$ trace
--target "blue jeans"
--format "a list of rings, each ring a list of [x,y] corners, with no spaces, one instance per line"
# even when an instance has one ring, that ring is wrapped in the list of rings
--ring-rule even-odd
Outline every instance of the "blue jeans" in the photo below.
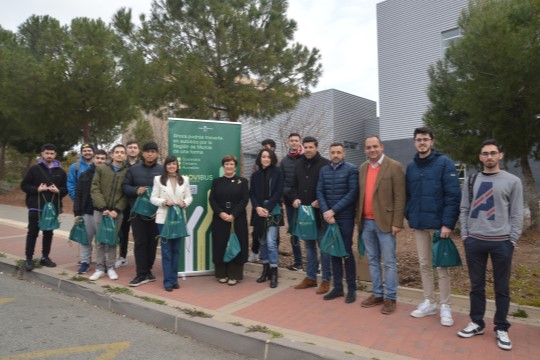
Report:
[[[376,224],[375,220],[363,219],[363,227],[362,236],[366,250],[366,254],[368,258],[370,274],[372,282],[372,291],[374,296],[381,297],[392,300],[396,300],[397,293],[398,278],[396,260],[396,240],[391,232],[382,232]],[[384,286],[383,288],[382,277],[381,256],[384,263]]]
[[[291,243],[291,247],[293,251],[294,260],[294,264],[297,265],[301,266],[303,262],[302,260],[302,256],[300,243],[298,237],[291,234],[291,238],[290,239]],[[294,215],[294,209],[292,206],[286,205],[287,222],[290,224],[293,219]]]
[[[266,232],[265,236],[260,239],[260,259],[262,263],[269,263],[271,267],[278,267],[278,248],[277,244],[278,226],[269,226]]]
[[[491,257],[495,295],[496,311],[494,317],[495,330],[502,330],[507,331],[510,326],[507,317],[510,301],[509,281],[511,273],[511,266],[514,247],[510,241],[491,241],[479,240],[472,237],[467,237],[464,242],[467,264],[471,283],[470,300],[470,317],[473,322],[485,328],[484,316],[486,307],[485,285],[486,275],[486,268],[488,256]]]
[[[163,284],[165,288],[172,287],[178,284],[178,268],[180,253],[180,245],[182,240],[180,237],[175,239],[162,239],[161,242],[162,267],[163,273]],[[163,227],[163,224],[157,224],[158,229],[160,233]]]
[[[318,240],[304,240],[305,247],[307,260],[306,275],[310,280],[316,280],[319,261],[319,255],[320,253],[322,272],[322,280],[330,282],[331,278],[331,256],[320,251],[320,243],[323,233],[322,229],[320,228],[318,229],[319,235]]]
[[[344,243],[345,250],[348,252],[349,256],[345,258],[331,256],[332,264],[332,271],[334,278],[334,287],[338,290],[343,290],[343,262],[345,268],[346,280],[348,291],[356,291],[356,269],[355,262],[352,250],[352,238],[354,227],[354,218],[346,219],[335,219],[339,227]]]

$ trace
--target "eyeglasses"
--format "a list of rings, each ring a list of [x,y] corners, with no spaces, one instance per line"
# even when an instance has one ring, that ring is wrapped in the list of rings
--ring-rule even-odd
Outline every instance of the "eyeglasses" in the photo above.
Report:
[[[429,142],[433,139],[429,138],[415,138],[414,141],[418,143],[423,142]]]
[[[498,155],[500,153],[497,151],[492,151],[490,152],[481,152],[480,155],[486,157],[490,156],[494,157]]]

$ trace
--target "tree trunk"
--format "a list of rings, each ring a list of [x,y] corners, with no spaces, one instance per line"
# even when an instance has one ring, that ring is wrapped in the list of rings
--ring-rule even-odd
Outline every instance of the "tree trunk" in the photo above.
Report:
[[[0,143],[0,180],[4,180],[5,178],[5,168],[6,150],[6,144],[2,143]]]
[[[83,143],[89,143],[90,141],[90,140],[89,122],[86,118],[83,122],[82,127],[82,131]]]
[[[535,180],[530,166],[529,159],[527,155],[522,155],[520,158],[520,163],[522,170],[524,181],[524,195],[530,211],[530,229],[535,229],[535,230],[540,228],[540,208],[539,204],[538,197]]]

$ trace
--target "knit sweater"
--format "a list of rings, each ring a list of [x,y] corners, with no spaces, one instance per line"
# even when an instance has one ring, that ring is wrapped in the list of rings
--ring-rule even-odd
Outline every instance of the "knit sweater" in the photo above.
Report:
[[[469,191],[468,186],[463,186],[460,209],[461,233],[462,238],[469,236],[482,240],[500,241],[509,240],[515,243],[521,235],[523,222],[523,193],[522,184],[519,178],[505,171],[501,171],[495,174],[489,175],[479,173],[473,186],[473,201],[469,204]]]

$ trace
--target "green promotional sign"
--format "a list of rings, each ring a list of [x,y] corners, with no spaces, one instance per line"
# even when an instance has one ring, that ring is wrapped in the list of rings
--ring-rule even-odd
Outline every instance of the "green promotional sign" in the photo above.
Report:
[[[241,124],[232,122],[169,118],[168,125],[168,141],[169,153],[178,157],[182,175],[188,175],[193,196],[193,202],[187,209],[187,225],[189,236],[185,238],[185,246],[181,247],[179,272],[183,274],[201,272],[207,272],[213,269],[210,224],[212,220],[212,211],[208,201],[208,197],[213,179],[220,177],[224,173],[220,162],[225,155],[234,155],[240,162],[241,140]]]

